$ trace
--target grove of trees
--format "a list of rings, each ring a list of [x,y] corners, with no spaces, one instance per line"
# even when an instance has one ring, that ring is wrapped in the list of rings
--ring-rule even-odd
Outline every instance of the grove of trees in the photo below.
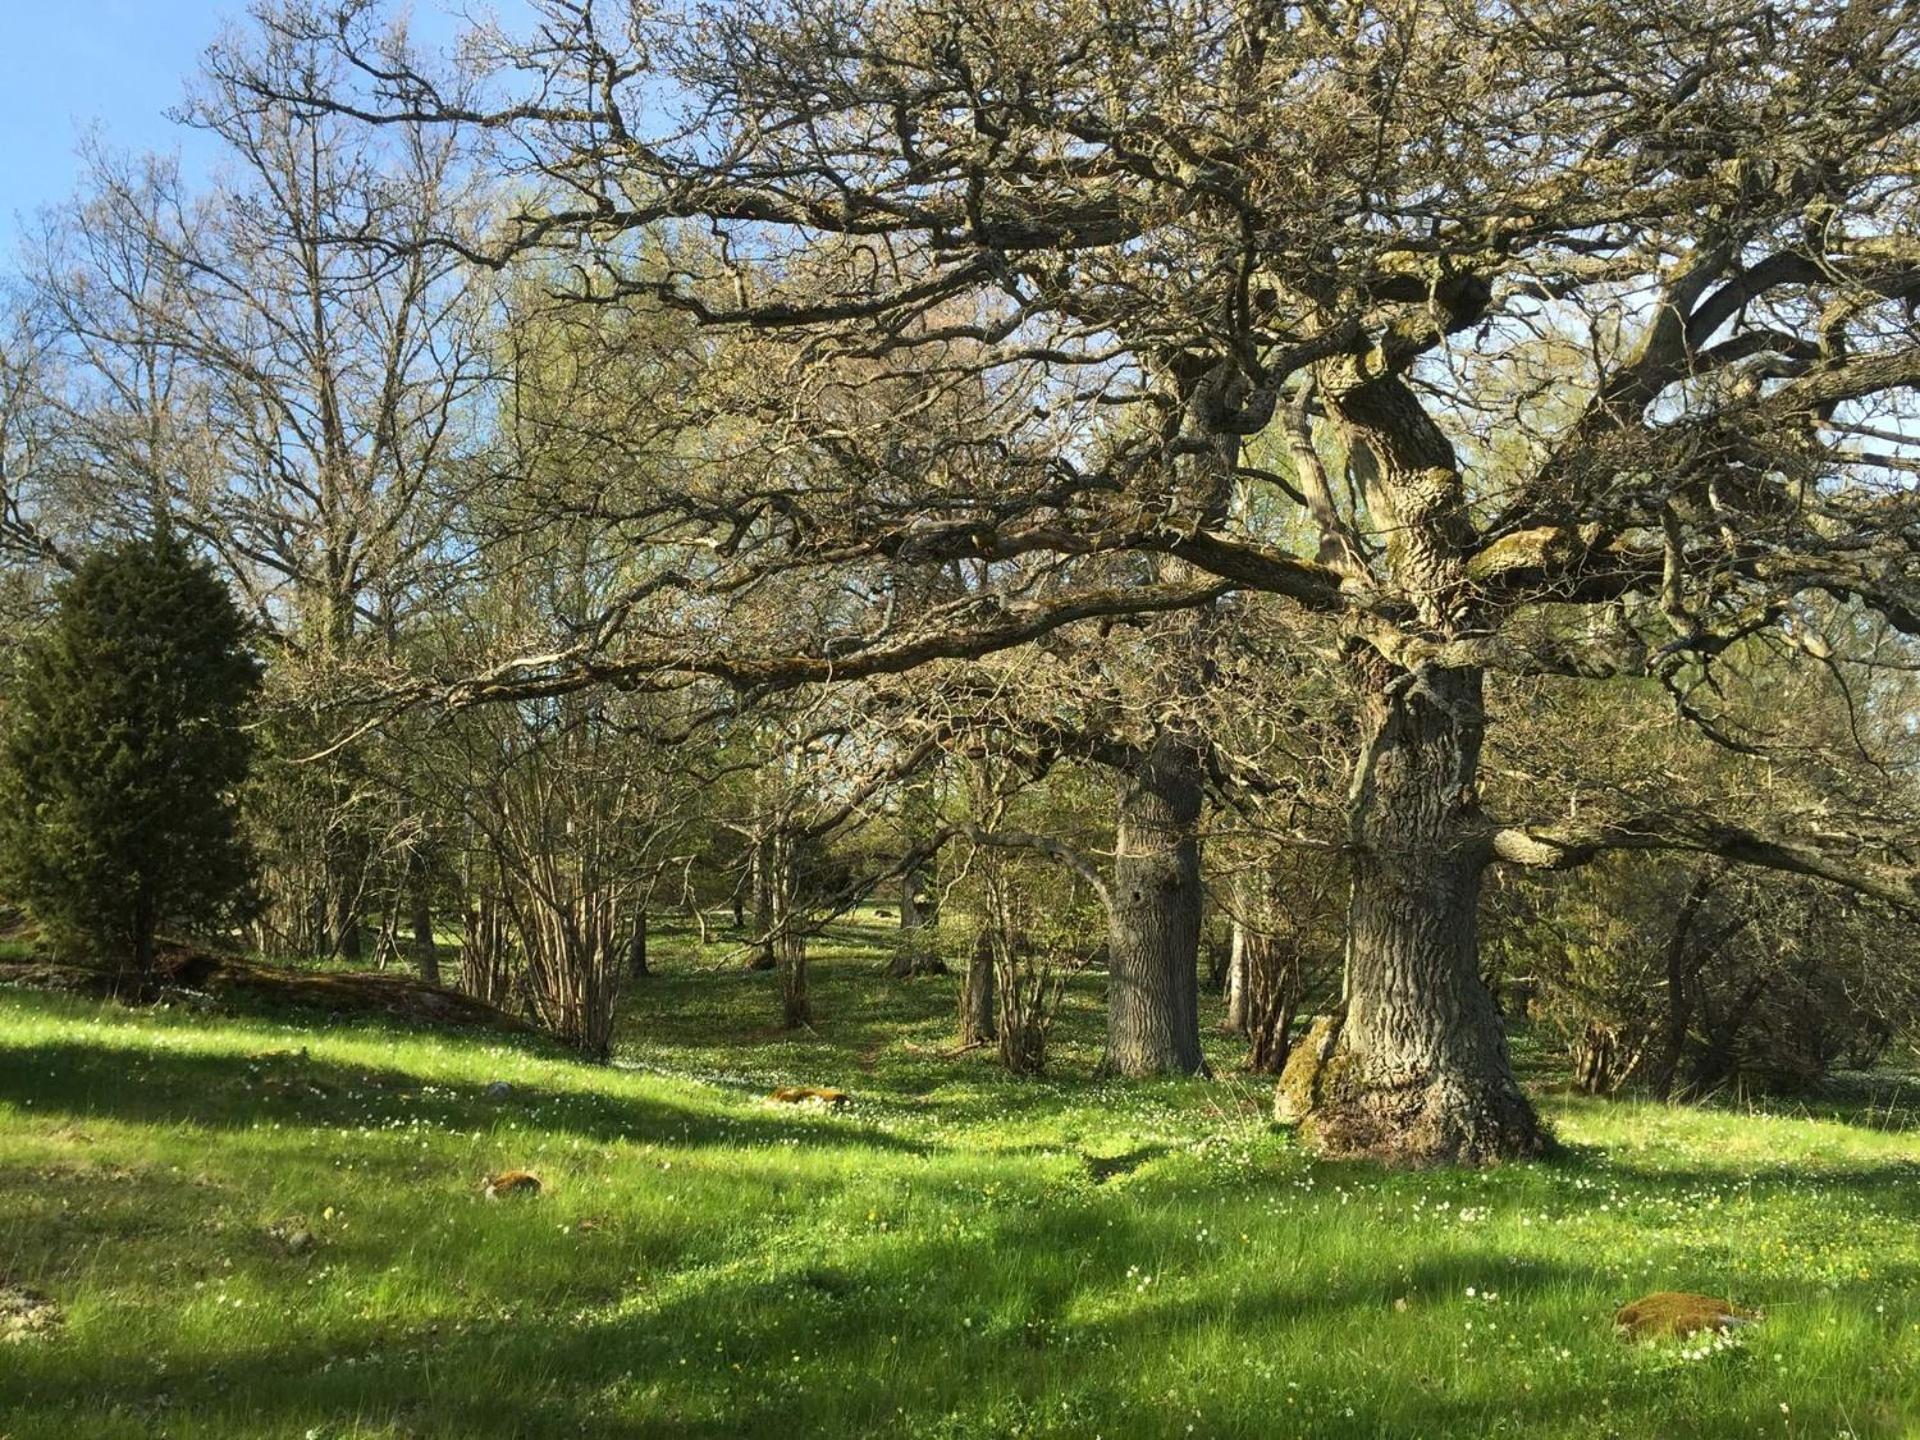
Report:
[[[1524,1015],[1561,1038],[1577,1085],[1686,1098],[1738,1083],[1805,1084],[1912,1036],[1920,987],[1911,916],[1920,906],[1920,443],[1920,15],[1903,0],[1275,3],[1264,0],[777,0],[682,7],[534,0],[519,30],[478,22],[447,52],[419,45],[380,0],[266,0],[210,48],[180,118],[217,136],[226,160],[203,185],[164,159],[93,153],[84,194],[44,220],[20,261],[0,353],[0,599],[8,635],[44,632],[57,579],[130,534],[193,545],[246,613],[266,669],[242,822],[261,869],[247,940],[275,955],[418,966],[606,1056],[621,987],[644,983],[648,916],[686,915],[734,966],[769,970],[769,1016],[809,1024],[808,939],[862,900],[898,911],[900,956],[873,984],[951,984],[958,1040],[1033,1074],[1068,977],[1105,972],[1108,1070],[1123,1077],[1201,1072],[1203,1026],[1238,1030],[1323,1150],[1419,1163],[1496,1162],[1550,1144],[1509,1058],[1507,1024]],[[47,686],[27,644],[12,650],[0,708],[34,716]]]

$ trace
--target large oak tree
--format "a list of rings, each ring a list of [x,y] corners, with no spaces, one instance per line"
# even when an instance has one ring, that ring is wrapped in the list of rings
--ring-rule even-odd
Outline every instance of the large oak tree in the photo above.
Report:
[[[485,265],[563,250],[579,303],[664,303],[765,347],[760,383],[734,392],[751,429],[700,481],[658,496],[648,516],[653,578],[572,648],[504,664],[454,690],[460,700],[712,676],[749,691],[901,672],[937,658],[979,655],[1113,616],[1150,616],[1163,644],[1190,661],[1168,694],[1208,684],[1216,604],[1231,591],[1265,591],[1338,622],[1347,674],[1363,696],[1344,841],[1353,869],[1346,1018],[1309,1121],[1324,1146],[1435,1161],[1529,1154],[1543,1144],[1476,966],[1476,904],[1489,865],[1572,865],[1612,843],[1684,845],[1819,875],[1911,904],[1914,875],[1861,836],[1778,835],[1691,811],[1583,821],[1489,814],[1481,774],[1488,674],[1657,675],[1678,693],[1734,638],[1791,624],[1810,594],[1872,608],[1905,632],[1920,630],[1916,510],[1903,409],[1920,376],[1913,176],[1920,91],[1914,7],[1836,0],[1517,4],[1127,0],[1007,6],[976,0],[783,0],[676,12],[543,0],[532,38],[475,37],[485,75],[438,76],[363,2],[282,13],[275,24],[338,47],[347,78],[321,95],[248,73],[238,83],[379,124],[447,124],[519,187],[520,211],[485,243],[443,237]],[[1170,704],[1121,817],[1141,891],[1182,892],[1207,743]],[[729,606],[767,577],[810,570],[865,600],[824,643],[785,647],[769,626],[728,628]],[[1273,486],[1305,523],[1265,530],[1235,519],[1233,484]],[[641,235],[684,224],[711,238],[668,269],[632,263]],[[963,563],[961,593],[895,584],[903,570]],[[850,404],[876,366],[892,389],[886,405]],[[1287,462],[1252,464],[1248,441],[1266,432]]]

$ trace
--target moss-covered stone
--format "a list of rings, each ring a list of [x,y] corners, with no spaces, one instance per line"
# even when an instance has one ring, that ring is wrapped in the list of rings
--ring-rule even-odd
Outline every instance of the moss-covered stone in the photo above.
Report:
[[[483,1189],[486,1199],[495,1200],[506,1198],[529,1198],[539,1195],[544,1187],[541,1180],[530,1172],[514,1170],[491,1177],[485,1183]]]
[[[1654,1292],[1621,1308],[1615,1315],[1615,1326],[1627,1338],[1636,1340],[1685,1336],[1709,1330],[1728,1330],[1757,1322],[1759,1316],[1726,1300],[1690,1292]]]
[[[808,1086],[790,1086],[777,1089],[767,1097],[770,1103],[812,1105],[837,1108],[851,1104],[852,1097],[843,1091],[826,1087]]]
[[[1319,1104],[1324,1073],[1339,1038],[1339,1016],[1320,1016],[1313,1019],[1305,1035],[1289,1055],[1276,1087],[1273,1118],[1281,1124],[1298,1124]]]

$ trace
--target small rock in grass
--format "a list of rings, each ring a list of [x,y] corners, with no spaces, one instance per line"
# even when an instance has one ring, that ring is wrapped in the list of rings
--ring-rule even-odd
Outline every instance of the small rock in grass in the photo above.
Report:
[[[846,1092],[830,1088],[810,1086],[788,1086],[776,1089],[768,1097],[770,1102],[786,1104],[808,1104],[836,1108],[851,1104],[852,1097]]]
[[[491,1177],[484,1182],[483,1190],[487,1199],[492,1200],[521,1197],[530,1198],[539,1194],[543,1187],[538,1177],[529,1172],[514,1170]]]
[[[267,1228],[267,1235],[289,1255],[302,1255],[314,1249],[317,1244],[317,1239],[305,1220],[299,1217],[292,1217],[276,1222]]]
[[[503,1080],[495,1080],[485,1087],[484,1094],[489,1098],[497,1099],[509,1097],[514,1089],[511,1084]]]
[[[45,1294],[25,1286],[0,1285],[0,1343],[18,1343],[46,1337],[62,1323],[63,1317],[55,1303]]]
[[[1755,1323],[1761,1317],[1726,1300],[1688,1292],[1655,1292],[1622,1307],[1615,1315],[1616,1329],[1627,1338],[1636,1340],[1666,1337],[1682,1337],[1706,1330],[1727,1331]]]

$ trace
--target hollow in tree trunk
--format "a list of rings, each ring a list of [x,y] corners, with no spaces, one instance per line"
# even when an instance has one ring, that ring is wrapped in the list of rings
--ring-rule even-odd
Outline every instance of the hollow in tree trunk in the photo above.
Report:
[[[1313,1080],[1304,1132],[1323,1151],[1414,1163],[1487,1163],[1541,1153],[1548,1138],[1513,1075],[1502,1023],[1478,967],[1477,914],[1484,869],[1491,856],[1474,793],[1481,735],[1481,678],[1477,670],[1438,670],[1378,695],[1367,746],[1352,798],[1353,886],[1350,904],[1347,1012],[1336,1046]]]
[[[1170,734],[1161,736],[1137,765],[1121,775],[1116,848],[1109,899],[1110,947],[1105,1069],[1127,1076],[1203,1073],[1205,1066],[1199,1040],[1197,967],[1201,918],[1200,862],[1196,827],[1203,799],[1200,761],[1191,741]]]

